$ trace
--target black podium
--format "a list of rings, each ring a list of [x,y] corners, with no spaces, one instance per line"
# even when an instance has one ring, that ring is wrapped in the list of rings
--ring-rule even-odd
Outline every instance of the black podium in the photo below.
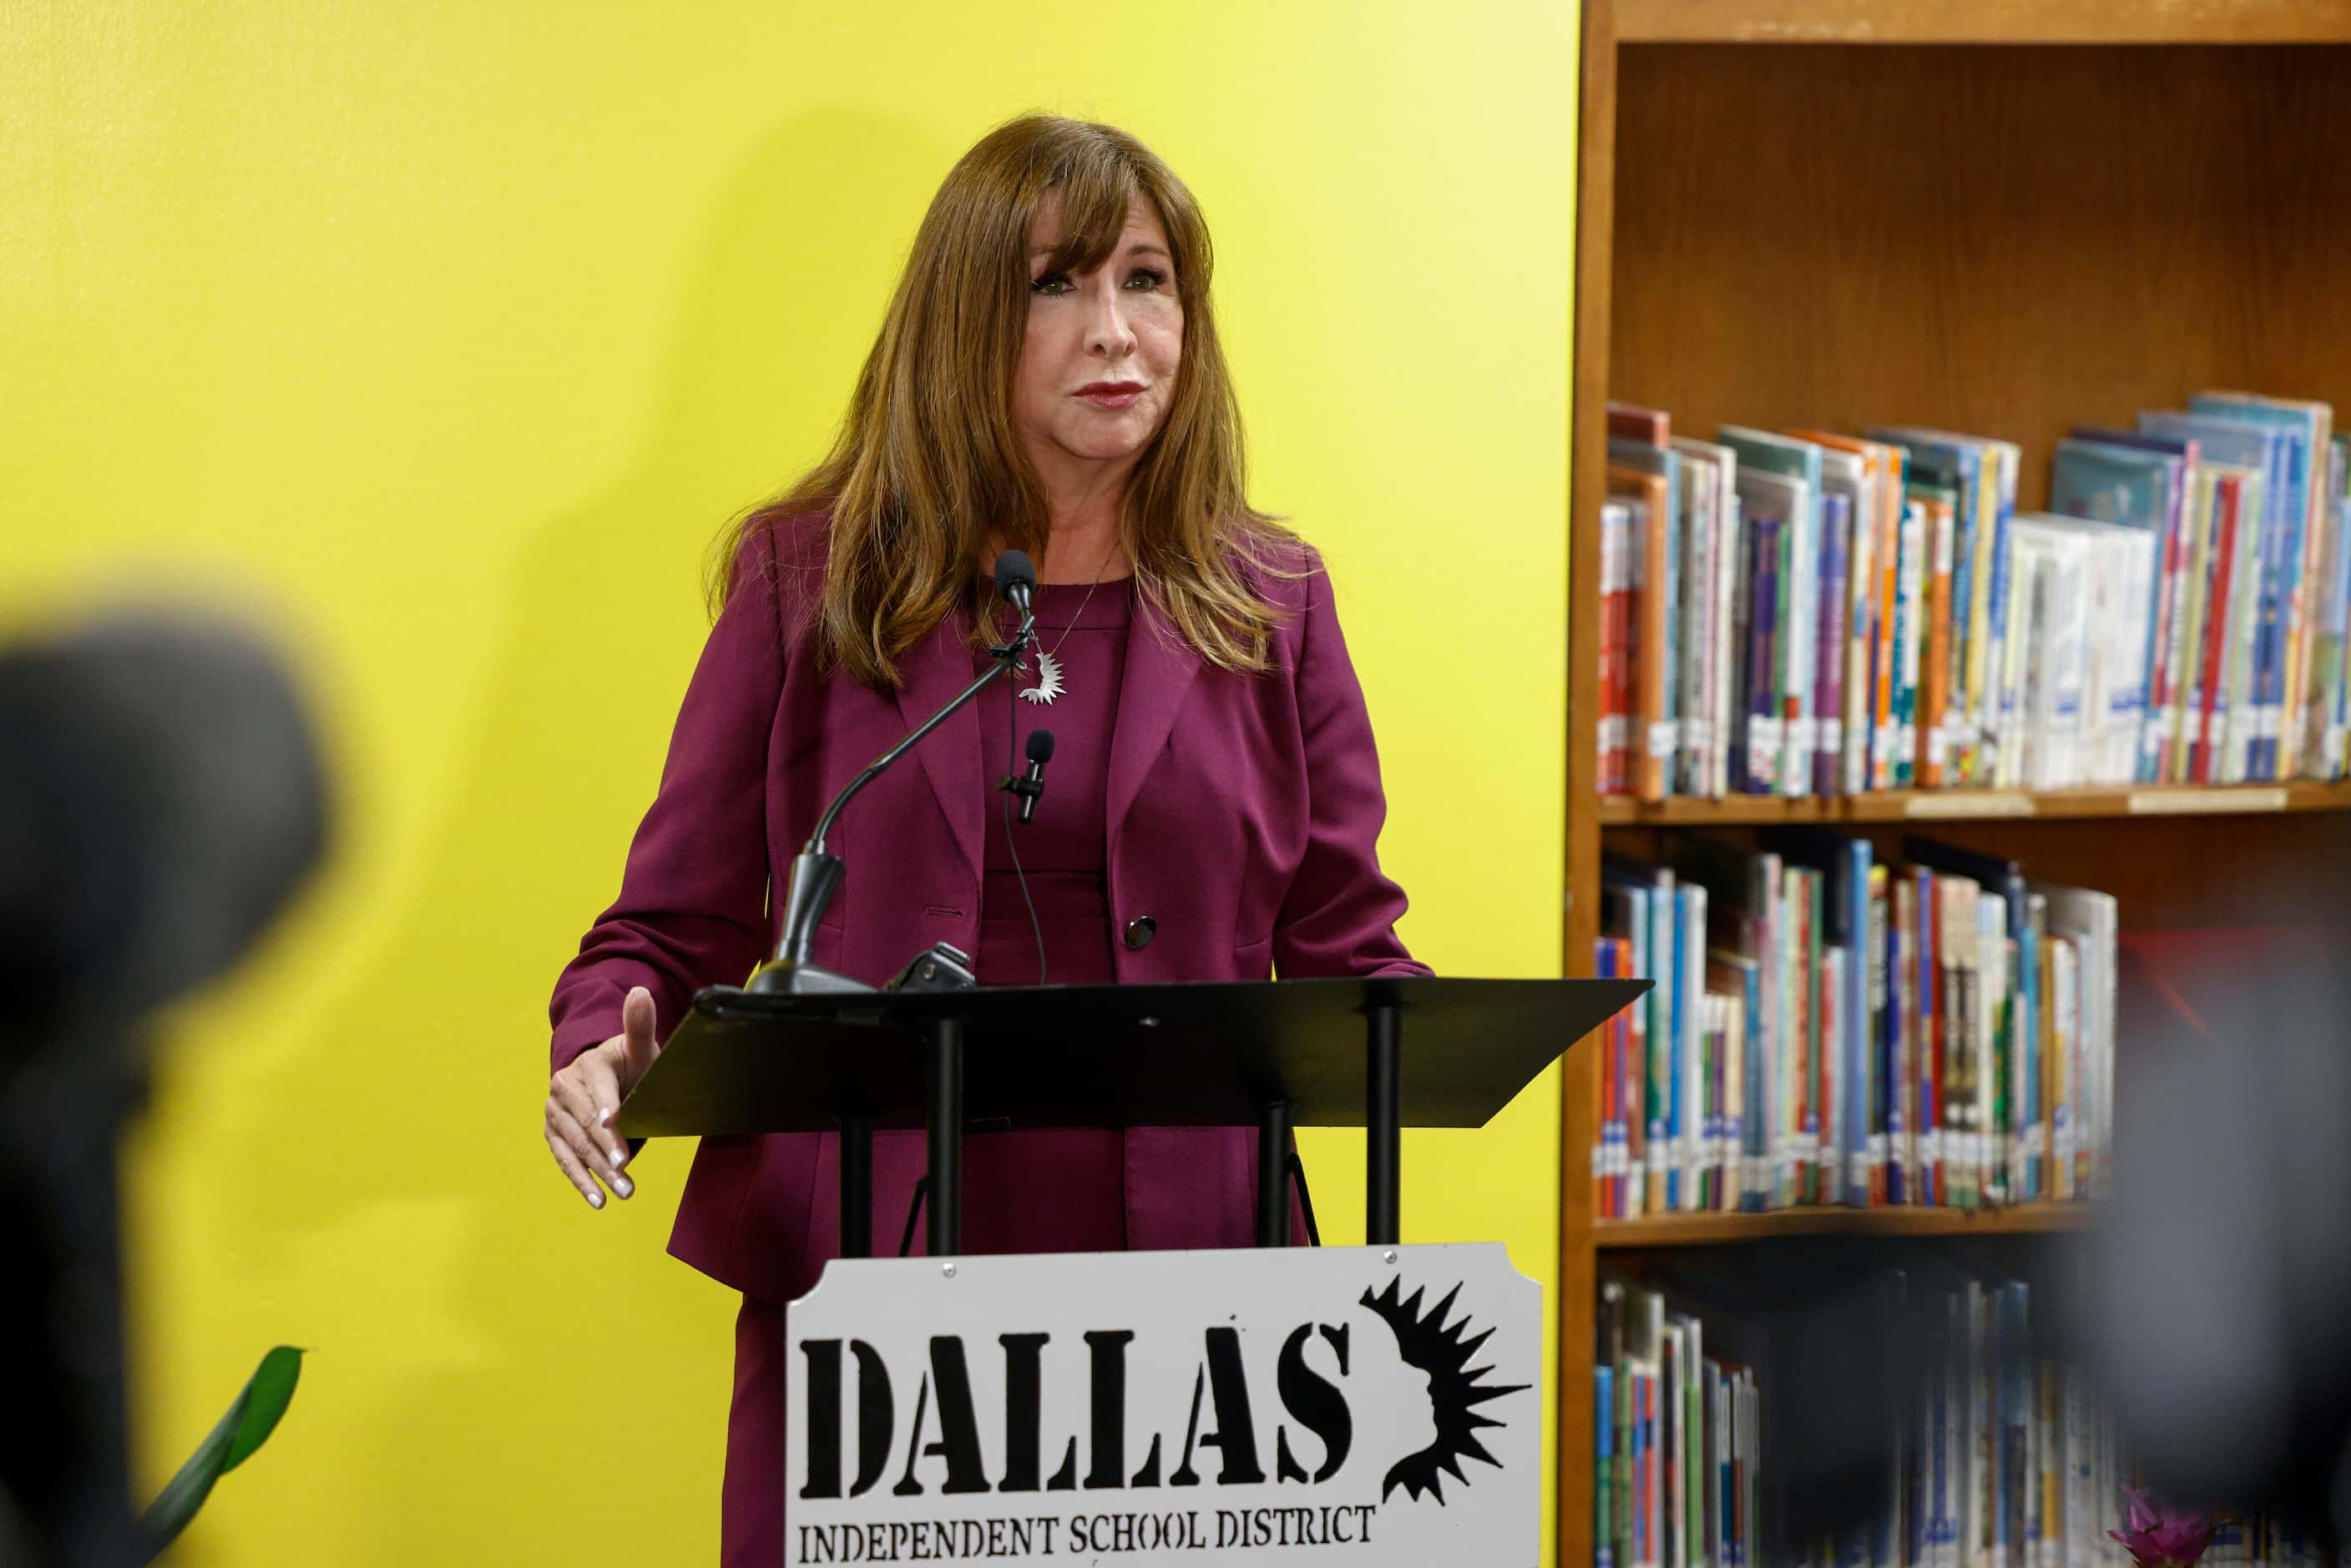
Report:
[[[730,988],[706,988],[619,1113],[624,1137],[839,1131],[843,1250],[852,1257],[870,1254],[872,1134],[878,1127],[926,1127],[928,1146],[927,1249],[933,1257],[960,1252],[961,1136],[967,1121],[984,1120],[1021,1127],[1254,1126],[1259,1130],[1259,1244],[1279,1246],[1287,1235],[1289,1133],[1294,1125],[1366,1128],[1368,1244],[1398,1241],[1401,1128],[1481,1126],[1567,1049],[1649,988],[1640,980],[1484,980],[1445,977],[1014,988],[820,995],[770,995]]]

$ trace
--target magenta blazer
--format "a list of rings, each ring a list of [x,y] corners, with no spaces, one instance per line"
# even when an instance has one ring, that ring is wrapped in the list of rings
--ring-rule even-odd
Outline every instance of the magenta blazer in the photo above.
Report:
[[[1107,782],[1107,895],[1117,932],[1147,916],[1155,926],[1144,944],[1112,943],[1121,983],[1425,974],[1394,933],[1406,900],[1375,859],[1384,807],[1372,732],[1320,559],[1301,546],[1283,576],[1251,574],[1261,596],[1287,612],[1271,643],[1270,674],[1246,676],[1205,665],[1148,600],[1139,600],[1123,679]],[[635,832],[618,898],[587,934],[550,999],[553,1068],[616,1033],[628,989],[649,988],[665,1039],[703,985],[742,983],[779,938],[769,900],[829,800],[855,774],[949,699],[977,673],[960,621],[945,625],[906,655],[894,696],[820,673],[812,634],[828,535],[820,516],[756,528],[744,546],[737,588],[716,622],[684,698],[656,798]],[[968,706],[859,796],[829,836],[849,875],[814,938],[814,961],[876,985],[936,941],[977,951],[984,814],[994,798],[983,775],[977,711]],[[694,1162],[670,1241],[672,1254],[729,1285],[778,1303],[805,1294],[837,1248],[836,1139],[829,1134],[705,1139]],[[1228,1216],[1248,1241],[1255,1148],[1234,1170],[1167,1172],[1169,1161],[1134,1157],[1154,1129],[1128,1132],[1127,1238],[1137,1248],[1224,1244],[1213,1216]],[[877,1149],[877,1229],[898,1222],[883,1207],[887,1155]]]

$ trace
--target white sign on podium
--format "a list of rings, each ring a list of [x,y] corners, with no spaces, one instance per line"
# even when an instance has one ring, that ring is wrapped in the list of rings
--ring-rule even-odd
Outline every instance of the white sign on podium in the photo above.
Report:
[[[1541,1287],[1515,1271],[1499,1244],[833,1261],[811,1293],[789,1306],[785,1562],[793,1565],[1049,1560],[1134,1566],[1344,1563],[1353,1568],[1532,1568],[1540,1557]]]

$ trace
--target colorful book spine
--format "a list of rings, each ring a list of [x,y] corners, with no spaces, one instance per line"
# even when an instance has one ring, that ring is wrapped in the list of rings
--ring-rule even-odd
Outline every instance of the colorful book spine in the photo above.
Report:
[[[1844,1186],[1847,1166],[1844,1146],[1844,1131],[1852,1100],[1852,1087],[1846,1070],[1846,1039],[1850,1021],[1845,1011],[1844,987],[1848,954],[1844,948],[1827,943],[1824,930],[1821,950],[1816,998],[1820,1021],[1817,1053],[1821,1134],[1816,1145],[1814,1201],[1824,1205],[1846,1202]]]
[[[1797,1015],[1791,1019],[1796,1043],[1796,1084],[1789,1100],[1796,1113],[1796,1201],[1808,1205],[1820,1202],[1820,1140],[1822,1093],[1822,1051],[1820,1048],[1820,873],[1793,865],[1787,868],[1792,933],[1788,956]]]
[[[1918,717],[1919,683],[1933,574],[1932,553],[1935,538],[1929,510],[1922,500],[1904,497],[1897,552],[1896,638],[1893,652],[1894,690],[1891,696],[1892,753],[1886,761],[1887,789],[1909,789],[1916,781],[1920,742]]]
[[[2323,580],[2327,587],[2313,657],[2314,688],[2307,747],[2317,761],[2306,773],[2327,781],[2340,780],[2346,772],[2346,724],[2351,724],[2351,440],[2336,434],[2328,443],[2328,485],[2325,497],[2329,550]]]
[[[1614,1511],[1615,1368],[1608,1364],[1593,1367],[1594,1440],[1594,1474],[1593,1492],[1593,1529],[1594,1568],[1614,1568],[1617,1562]]]
[[[2200,465],[2193,476],[2181,579],[2185,590],[2179,642],[2183,674],[2173,689],[2174,704],[2167,737],[2171,746],[2166,783],[2189,782],[2199,738],[2204,691],[2206,623],[2214,608],[2210,598],[2212,559],[2218,538],[2223,476],[2213,465]]]
[[[2185,614],[2193,494],[2199,458],[2199,443],[2182,441],[2181,467],[2174,473],[2166,498],[2164,530],[2158,547],[2162,565],[2158,593],[2157,653],[2152,666],[2154,685],[2148,701],[2149,757],[2142,777],[2152,783],[2172,780],[2179,739],[2177,716],[2186,667]]]
[[[1919,788],[1937,788],[1946,783],[1951,727],[1949,719],[1956,632],[1952,610],[1957,598],[1957,500],[1950,491],[1921,487],[1917,498],[1924,505],[1929,538],[1924,601],[1925,625],[1917,706],[1917,745],[1913,777]]]
[[[2022,452],[2018,444],[2001,441],[1984,442],[1993,496],[1994,534],[1988,612],[1991,643],[1988,663],[2004,672],[1986,716],[1985,745],[1996,759],[2008,756],[2019,706],[2018,673],[2022,662],[2011,647],[2013,604],[2011,528],[2014,521]]]
[[[2210,785],[2220,779],[2216,760],[2224,743],[2228,712],[2227,651],[2231,644],[2235,557],[2245,489],[2239,476],[2221,473],[2215,477],[2213,516],[2205,570],[2205,615],[2200,630],[2198,674],[2191,692],[2195,714],[2190,723],[2188,780],[2195,785]]]
[[[1747,1063],[1751,1054],[1750,1010],[1752,994],[1744,983],[1718,995],[1722,1017],[1722,1063],[1719,1099],[1721,1109],[1721,1172],[1719,1199],[1714,1207],[1735,1211],[1744,1206],[1748,1168],[1746,1134]]]
[[[1623,716],[1619,695],[1623,655],[1618,619],[1625,590],[1621,565],[1626,511],[1621,503],[1610,500],[1601,507],[1599,552],[1599,632],[1595,685],[1599,706],[1594,735],[1596,787],[1604,793],[1619,792],[1623,787],[1620,769],[1623,725]]]
[[[1979,592],[1988,583],[1980,557],[1979,465],[1969,455],[1912,442],[1907,444],[1914,462],[1929,455],[1944,463],[1950,505],[1953,547],[1949,559],[1950,593],[1937,620],[1947,626],[1939,704],[1929,710],[1938,756],[1938,782],[1959,784],[1970,781],[1973,760],[1969,722],[1972,643],[1981,626],[1974,612]]]
[[[1871,685],[1876,650],[1875,611],[1878,574],[1879,526],[1872,481],[1867,481],[1854,502],[1844,533],[1850,541],[1844,603],[1844,664],[1842,674],[1839,762],[1833,792],[1851,796],[1868,789],[1869,746],[1875,716]]]
[[[1886,445],[1880,481],[1885,516],[1880,560],[1881,586],[1877,609],[1877,645],[1875,667],[1879,673],[1880,691],[1875,695],[1877,731],[1873,737],[1872,788],[1898,788],[1894,779],[1898,767],[1906,775],[1911,748],[1904,746],[1896,711],[1906,686],[1915,686],[1915,668],[1905,668],[1904,651],[1898,644],[1906,577],[1916,580],[1915,567],[1905,569],[1905,556],[1915,556],[1913,512],[1905,491],[1905,459],[1899,448]]]
[[[1677,990],[1672,1099],[1676,1160],[1680,1177],[1672,1206],[1687,1212],[1701,1208],[1702,1176],[1711,1154],[1708,1126],[1704,988],[1708,888],[1685,880],[1677,884],[1675,898],[1674,979]]]
[[[1938,1207],[1949,1201],[1943,1162],[1943,1069],[1949,1002],[1941,988],[1940,937],[1942,925],[1939,882],[1928,868],[1914,867],[1910,873],[1915,893],[1917,925],[1916,996],[1919,1013],[1914,1066],[1918,1086],[1916,1126],[1919,1150],[1922,1203]]]
[[[1744,598],[1749,580],[1746,528],[1734,480],[1734,459],[1726,452],[1720,478],[1722,532],[1717,549],[1718,567],[1715,663],[1713,720],[1715,740],[1709,793],[1717,799],[1727,795],[1733,786],[1728,748],[1733,729],[1743,723],[1743,689],[1740,685],[1746,641]]]
[[[2301,460],[2299,445],[2288,443],[2283,478],[2262,535],[2258,622],[2253,646],[2253,730],[2246,778],[2255,781],[2277,780],[2277,740],[2282,728],[2285,632],[2290,599],[2285,583],[2290,537],[2295,529],[2301,509]]]
[[[1708,685],[1714,667],[1710,653],[1716,569],[1713,554],[1719,538],[1717,499],[1710,466],[1680,455],[1683,525],[1677,602],[1679,611],[1677,669],[1679,686],[1674,789],[1679,795],[1702,796],[1708,792],[1711,775],[1711,693]]]
[[[1670,756],[1673,736],[1667,723],[1669,708],[1667,637],[1668,619],[1664,596],[1667,575],[1667,542],[1671,531],[1664,520],[1666,508],[1663,481],[1656,476],[1612,463],[1607,476],[1610,491],[1625,500],[1637,549],[1632,555],[1632,588],[1639,635],[1626,647],[1632,689],[1627,737],[1629,784],[1632,791],[1644,800],[1662,800],[1666,793],[1666,761]]]
[[[1988,782],[1990,749],[1986,740],[1989,718],[1996,700],[1998,647],[1993,615],[1995,597],[2004,568],[2001,559],[1996,468],[1980,448],[1972,453],[1970,544],[1972,548],[1971,577],[1967,605],[1968,623],[1965,681],[1956,721],[1959,737],[1959,783],[1980,785]]]
[[[2043,1006],[2043,949],[2045,931],[2045,898],[2029,896],[2023,931],[2010,939],[2011,964],[2017,981],[2011,1024],[2010,1190],[2012,1201],[2032,1202],[2045,1197],[2043,1176],[2046,1113],[2041,1095],[2041,1061],[2047,1035],[2047,1019]]]
[[[1814,661],[1814,747],[1809,765],[1813,794],[1832,796],[1841,792],[1844,774],[1844,712],[1850,605],[1849,554],[1853,516],[1850,497],[1830,492],[1820,497],[1820,542],[1817,638]]]
[[[1981,1002],[1974,1062],[1975,1112],[1971,1119],[1976,1137],[1974,1155],[1980,1200],[1987,1207],[2010,1202],[2007,1149],[2012,1113],[2009,1092],[2011,1061],[2014,1049],[2011,1006],[2014,987],[2005,897],[1985,886],[1978,896],[1978,965]]]
[[[2257,496],[2241,509],[2231,564],[2228,617],[2231,635],[2224,658],[2220,706],[2223,718],[2219,753],[2213,765],[2215,784],[2234,785],[2252,779],[2262,721],[2260,653],[2264,644],[2260,624],[2269,580],[2265,563],[2274,521],[2274,501],[2265,478]]]
[[[1621,1188],[1624,1130],[1620,1120],[1623,1100],[1621,1076],[1625,1063],[1619,1041],[1625,1019],[1621,1013],[1604,1027],[1599,1049],[1594,1051],[1594,1091],[1599,1125],[1592,1157],[1595,1212],[1603,1218],[1622,1218],[1625,1213]],[[1622,978],[1617,967],[1619,940],[1604,936],[1595,942],[1593,974],[1598,979]]]
[[[1679,1173],[1677,1158],[1680,1148],[1677,1097],[1679,1081],[1680,1004],[1677,906],[1673,873],[1659,870],[1655,875],[1649,904],[1651,974],[1656,983],[1649,996],[1656,1002],[1651,1012],[1652,1033],[1647,1068],[1647,1108],[1652,1173],[1652,1208],[1667,1212],[1679,1207]]]
[[[1781,599],[1779,582],[1784,518],[1768,512],[1750,518],[1750,558],[1754,562],[1749,637],[1748,716],[1741,747],[1746,765],[1745,792],[1770,794],[1778,793],[1782,758],[1779,685]]]
[[[1867,869],[1866,994],[1865,1011],[1864,1049],[1870,1053],[1868,1113],[1865,1120],[1866,1184],[1865,1201],[1872,1207],[1899,1201],[1900,1186],[1893,1159],[1903,1124],[1898,1092],[1899,1071],[1898,1037],[1901,1010],[1898,1002],[1898,958],[1894,950],[1894,917],[1890,873],[1886,866],[1873,863]]]
[[[1779,578],[1779,620],[1777,691],[1780,698],[1781,742],[1779,792],[1786,798],[1809,793],[1815,738],[1813,669],[1817,645],[1815,605],[1816,545],[1819,521],[1815,499],[1808,491],[1798,490],[1787,511],[1787,524],[1782,532]]]

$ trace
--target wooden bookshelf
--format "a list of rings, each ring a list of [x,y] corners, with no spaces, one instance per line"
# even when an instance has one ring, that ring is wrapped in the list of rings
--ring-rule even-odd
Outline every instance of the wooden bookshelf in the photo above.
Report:
[[[1987,433],[2024,444],[2020,507],[2042,505],[2051,442],[2078,423],[2120,423],[2218,385],[2324,399],[2351,412],[2351,0],[1584,0],[1581,44],[1571,484],[1566,973],[1591,974],[1603,845],[1654,856],[1677,830],[1745,835],[1781,823],[1849,824],[1890,853],[1914,830],[2021,859],[2034,874],[2112,891],[2127,930],[2273,921],[2283,889],[2314,900],[2351,874],[2351,788],[2298,783],[2231,789],[1896,792],[1843,800],[1637,802],[1596,795],[1597,581],[1608,397],[1669,409],[1677,433],[1703,434],[1721,423],[1850,429],[1885,420]],[[1565,1568],[1592,1563],[1593,1349],[1595,1277],[1602,1261],[1838,1230],[1910,1236],[2059,1236],[2085,1223],[2080,1207],[2034,1206],[1985,1211],[1798,1209],[1782,1213],[1596,1219],[1589,1158],[1597,1112],[1592,1053],[1579,1046],[1562,1072],[1557,1560]]]
[[[2082,1204],[2039,1203],[1969,1210],[1953,1208],[1802,1207],[1762,1213],[1679,1213],[1595,1221],[1591,1228],[1592,1245],[1600,1251],[1742,1243],[1795,1235],[1853,1234],[1885,1236],[1995,1236],[2064,1233],[2087,1228],[2094,1211]]]
[[[2006,44],[2177,45],[2330,44],[2351,41],[2351,5],[2344,0],[1622,0],[1616,8],[1620,43],[1814,43],[1962,45]]]

